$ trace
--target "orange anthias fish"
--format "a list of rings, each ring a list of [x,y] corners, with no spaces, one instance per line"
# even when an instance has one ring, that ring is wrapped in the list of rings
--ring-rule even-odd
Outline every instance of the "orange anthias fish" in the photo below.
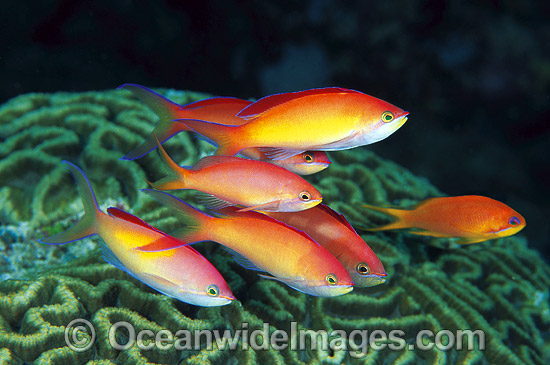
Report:
[[[191,189],[199,190],[212,196],[204,202],[211,207],[221,207],[231,205],[239,205],[244,206],[243,210],[280,211],[297,211],[310,208],[320,203],[323,198],[318,190],[301,177],[279,166],[260,161],[230,156],[207,156],[203,158],[192,168],[188,169],[178,166],[169,156],[159,143],[159,151],[167,171],[167,176],[150,185],[156,189],[162,190]]]
[[[227,217],[219,218],[210,216],[164,192],[152,190],[142,190],[168,207],[174,208],[187,225],[177,236],[189,243],[208,240],[217,242],[235,252],[234,256],[241,265],[249,269],[267,272],[274,276],[261,275],[265,278],[280,281],[295,289],[310,295],[331,297],[345,294],[353,290],[353,282],[348,272],[334,256],[305,233],[258,212],[247,212],[245,217]],[[160,251],[175,248],[177,244],[166,242],[155,242],[138,249],[145,251]]]
[[[326,151],[347,149],[369,144],[385,139],[405,123],[408,113],[384,101],[357,91],[332,87],[320,89],[315,89],[291,93],[277,94],[265,97],[249,105],[236,114],[248,122],[239,126],[231,126],[196,120],[180,120],[195,131],[204,136],[208,135],[218,146],[217,155],[234,155],[246,148],[263,148],[268,157],[275,159],[284,159],[307,150],[321,150]]]
[[[241,125],[249,121],[235,115],[253,102],[231,97],[215,97],[184,105],[179,105],[143,86],[134,84],[125,84],[118,87],[131,92],[141,100],[158,115],[159,121],[153,131],[141,145],[122,158],[128,160],[140,158],[157,147],[154,135],[163,143],[177,133],[191,130],[188,126],[182,123],[174,122],[175,119],[190,119],[205,120],[226,125]],[[249,148],[239,152],[243,156],[276,164],[300,175],[309,175],[320,171],[328,167],[331,162],[326,153],[321,151],[307,151],[301,156],[294,156],[290,158],[281,160],[271,160],[261,151],[256,148]],[[207,141],[212,142],[207,130],[204,135]]]
[[[193,248],[186,246],[172,251],[160,252],[141,252],[134,248],[156,242],[182,246],[184,243],[160,231],[134,216],[116,208],[108,208],[109,216],[100,210],[88,180],[82,171],[70,162],[64,161],[74,177],[83,200],[85,212],[84,218],[64,232],[38,241],[42,243],[59,245],[97,234],[106,242],[102,247],[104,259],[159,292],[187,303],[200,306],[220,306],[229,304],[235,299],[228,285],[216,268],[204,257]]]
[[[316,173],[328,167],[331,163],[331,162],[326,152],[322,151],[306,151],[302,153],[279,160],[275,160],[268,158],[265,152],[257,148],[248,148],[241,151],[239,154],[245,157],[278,165],[290,171],[300,175],[308,175]]]
[[[388,214],[398,219],[394,222],[380,227],[368,229],[370,231],[377,231],[406,228],[419,229],[408,231],[412,234],[448,238],[459,238],[458,244],[470,244],[513,235],[522,230],[526,224],[525,219],[517,212],[501,202],[486,197],[473,195],[471,196],[443,197],[431,198],[420,203],[410,210],[400,209],[383,208],[370,205],[362,205],[365,207]]]
[[[343,215],[336,212],[326,205],[320,204],[310,209],[293,213],[271,212],[266,213],[267,215],[305,232],[317,242],[327,249],[346,267],[354,282],[356,287],[368,287],[384,283],[387,275],[381,262],[375,253],[368,245],[355,231]],[[222,214],[231,208],[221,210]]]

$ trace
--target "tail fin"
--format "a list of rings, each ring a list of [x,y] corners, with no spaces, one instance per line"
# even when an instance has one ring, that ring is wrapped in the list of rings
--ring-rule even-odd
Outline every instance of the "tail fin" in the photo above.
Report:
[[[193,119],[180,119],[174,121],[177,122],[182,123],[195,132],[203,136],[217,145],[216,155],[222,155],[233,156],[246,147],[242,145],[239,139],[239,133],[241,126],[227,125],[216,123]]]
[[[174,135],[180,132],[189,130],[188,127],[181,123],[176,123],[171,120],[177,119],[182,107],[159,94],[143,86],[135,84],[123,84],[117,88],[130,91],[151,109],[159,117],[159,121],[153,131],[141,145],[121,158],[125,160],[132,160],[140,158],[156,148],[157,144],[153,134],[163,143]]]
[[[209,230],[208,223],[214,218],[193,207],[188,204],[169,194],[164,192],[150,189],[141,189],[141,191],[147,194],[162,204],[175,211],[185,224],[186,226],[173,236],[187,243],[192,243],[202,241],[209,240]],[[147,251],[154,251],[157,249],[152,249],[148,248]],[[143,247],[139,249],[143,251]]]
[[[389,224],[374,228],[361,228],[368,231],[378,231],[398,229],[406,228],[410,228],[412,226],[406,221],[405,217],[408,211],[408,210],[403,209],[387,208],[379,207],[367,204],[363,204],[362,206],[391,216],[397,219]]]
[[[97,233],[95,224],[98,214],[102,213],[97,203],[94,193],[88,180],[82,170],[75,165],[67,161],[63,161],[70,171],[76,183],[82,199],[84,207],[84,215],[81,220],[64,232],[45,238],[39,240],[40,243],[56,245],[60,245],[84,238],[93,235]]]
[[[165,190],[186,189],[185,177],[187,170],[181,167],[176,163],[170,157],[160,143],[156,135],[153,135],[155,139],[164,168],[164,172],[168,175],[154,183],[148,182],[153,188],[161,190]]]

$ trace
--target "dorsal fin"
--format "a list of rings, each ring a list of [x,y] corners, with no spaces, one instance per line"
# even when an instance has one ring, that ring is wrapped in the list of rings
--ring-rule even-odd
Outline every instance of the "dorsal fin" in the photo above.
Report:
[[[336,219],[350,230],[356,234],[357,234],[355,230],[343,215],[337,212],[331,208],[327,205],[322,203],[311,209],[315,209],[316,207],[330,215]]]
[[[292,230],[306,238],[318,244],[314,239],[305,232],[287,224],[276,219],[259,212],[253,211],[237,212],[241,208],[233,206],[215,210],[215,211],[227,216],[234,217],[239,217],[261,219],[276,224],[281,225],[287,228]]]
[[[312,95],[319,95],[333,93],[359,93],[358,91],[335,87],[328,87],[326,88],[319,88],[296,92],[284,93],[276,94],[264,97],[253,103],[240,111],[240,112],[236,115],[245,119],[250,119],[276,106],[295,99]]]
[[[107,209],[107,211],[110,215],[116,218],[122,219],[129,222],[148,228],[162,234],[162,235],[166,235],[167,234],[163,232],[145,222],[139,218],[133,215],[115,207],[111,207]]]
[[[233,156],[213,155],[204,157],[195,164],[191,169],[194,170],[198,170],[216,165],[223,163],[238,162],[247,161],[251,161],[250,159],[246,159]]]
[[[242,108],[244,108],[253,102],[241,99],[232,97],[215,97],[202,100],[200,100],[180,107],[182,110],[193,109],[216,105],[225,104],[229,104],[242,105]]]

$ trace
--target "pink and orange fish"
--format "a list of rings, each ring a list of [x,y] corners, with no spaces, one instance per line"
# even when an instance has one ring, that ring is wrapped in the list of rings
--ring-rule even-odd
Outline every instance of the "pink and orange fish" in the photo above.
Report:
[[[348,272],[334,256],[305,233],[258,212],[248,211],[244,217],[230,216],[219,218],[208,215],[164,192],[152,190],[142,190],[163,204],[175,210],[186,226],[176,236],[185,242],[215,241],[235,252],[234,256],[241,265],[249,269],[267,272],[273,276],[262,275],[262,277],[282,282],[295,289],[310,295],[327,297],[343,295],[353,290],[353,282]],[[169,250],[178,247],[177,243],[162,241],[156,241],[138,248],[144,252]]]
[[[221,207],[231,205],[238,205],[243,206],[242,210],[281,211],[297,211],[310,208],[320,203],[323,198],[318,190],[301,177],[279,166],[260,161],[230,156],[207,156],[203,158],[192,168],[183,168],[176,164],[169,156],[159,143],[159,151],[166,168],[167,176],[154,183],[148,183],[153,187],[160,190],[195,189],[211,195],[208,199],[204,199],[206,204],[212,207]]]
[[[294,213],[272,212],[266,212],[269,216],[305,232],[334,255],[346,267],[354,282],[355,287],[369,287],[384,283],[387,275],[381,262],[375,253],[368,245],[356,232],[345,217],[324,204],[320,204],[310,209]],[[229,207],[221,211],[227,213]]]
[[[458,238],[457,244],[471,244],[513,235],[522,230],[526,225],[525,219],[517,212],[505,204],[487,197],[471,195],[472,196],[442,197],[430,198],[418,204],[410,210],[402,209],[384,208],[368,205],[363,206],[392,216],[396,218],[394,222],[380,227],[365,229],[369,231],[377,231],[397,229],[409,229],[408,232],[412,234],[448,238]]]
[[[369,144],[382,140],[392,134],[406,122],[409,113],[384,101],[357,91],[333,87],[272,95],[258,100],[238,112],[237,116],[243,119],[246,123],[241,125],[228,125],[197,120],[179,120],[194,131],[213,140],[218,147],[216,155],[234,155],[247,148],[260,148],[268,157],[276,160],[290,157],[308,150],[319,150],[326,151],[347,149]]]
[[[219,97],[211,98],[185,105],[179,105],[145,87],[134,84],[125,84],[118,87],[131,92],[139,98],[158,115],[159,121],[153,131],[141,145],[122,158],[132,160],[143,156],[157,147],[154,135],[163,143],[177,133],[191,130],[183,123],[174,122],[175,119],[192,119],[203,120],[228,125],[242,125],[248,121],[235,115],[253,102],[231,97]],[[249,148],[241,151],[240,154],[246,157],[271,163],[281,166],[295,173],[302,175],[309,175],[320,171],[328,167],[331,162],[326,153],[321,151],[307,151],[300,155],[293,156],[286,159],[276,160],[269,159],[264,152],[256,148]],[[212,143],[209,133],[205,130],[204,137]]]
[[[188,246],[181,247],[175,250],[162,252],[142,252],[135,248],[155,242],[173,245],[183,246],[184,243],[164,233],[132,215],[116,208],[108,208],[109,216],[100,210],[89,182],[83,172],[76,166],[67,161],[63,161],[72,173],[83,200],[85,213],[83,218],[65,232],[39,240],[41,243],[57,245],[63,244],[97,234],[105,241],[102,249],[105,260],[156,290],[164,294],[190,304],[201,306],[220,306],[230,304],[235,298],[226,282],[214,266],[204,257],[194,249]]]

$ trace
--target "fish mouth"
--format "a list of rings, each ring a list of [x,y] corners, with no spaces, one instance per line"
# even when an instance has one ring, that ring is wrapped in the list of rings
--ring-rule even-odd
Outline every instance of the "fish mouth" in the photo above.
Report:
[[[311,168],[315,167],[316,168],[321,170],[316,170],[314,171],[318,172],[329,167],[331,163],[332,162],[314,162],[307,166],[311,166],[309,167]]]
[[[408,119],[409,112],[404,112],[404,113],[397,118],[396,118],[399,122],[399,126],[402,126]]]
[[[379,284],[386,282],[387,278],[387,274],[385,272],[383,273],[374,273],[367,275],[362,278],[367,279],[371,282],[375,283],[376,284],[374,285]]]
[[[347,293],[351,292],[354,288],[354,286],[352,285],[346,285],[348,286],[344,286],[343,288],[345,291],[345,293]]]
[[[404,112],[397,116],[395,119],[398,120],[401,118],[405,118],[406,119],[408,117],[409,113],[408,111],[404,111]]]
[[[232,303],[236,300],[236,298],[232,296],[219,295],[216,299],[217,299],[211,306],[223,306],[228,305]]]

